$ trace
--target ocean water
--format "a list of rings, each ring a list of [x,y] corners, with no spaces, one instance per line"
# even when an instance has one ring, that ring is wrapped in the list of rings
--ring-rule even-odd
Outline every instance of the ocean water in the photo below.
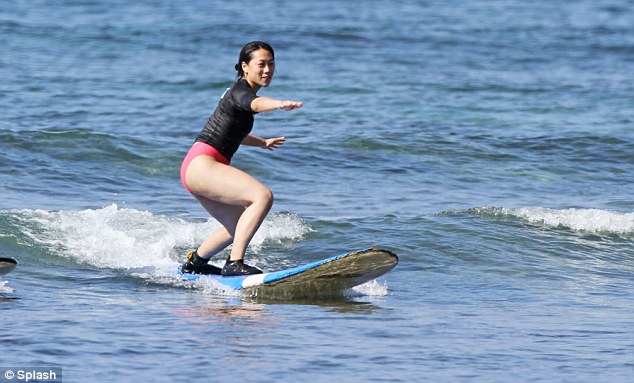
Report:
[[[628,0],[530,1],[285,1],[28,1],[3,1],[0,12],[0,256],[17,258],[19,268],[0,278],[0,367],[62,367],[64,382],[225,382],[229,381],[404,382],[630,382],[634,373],[634,7]],[[272,85],[259,94],[305,102],[302,110],[257,115],[254,134],[287,137],[287,144],[273,153],[243,146],[232,163],[263,181],[275,193],[276,203],[248,250],[247,259],[267,272],[374,245],[397,252],[401,261],[393,271],[334,300],[264,300],[229,292],[209,283],[189,284],[177,280],[170,271],[217,225],[179,183],[179,163],[234,76],[233,66],[244,42],[266,39],[276,50],[277,71]]]

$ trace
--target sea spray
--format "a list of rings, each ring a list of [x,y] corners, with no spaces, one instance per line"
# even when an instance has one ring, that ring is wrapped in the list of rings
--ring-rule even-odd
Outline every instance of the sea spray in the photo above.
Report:
[[[186,251],[198,245],[211,232],[221,226],[214,220],[193,222],[129,208],[120,208],[114,204],[103,208],[78,211],[64,211],[22,210],[2,213],[11,215],[16,227],[31,243],[44,247],[53,254],[73,259],[79,262],[102,268],[136,270],[151,267],[168,273],[172,271]],[[299,216],[291,213],[278,213],[268,217],[253,240],[251,251],[257,252],[269,241],[276,243],[299,240],[312,229]]]

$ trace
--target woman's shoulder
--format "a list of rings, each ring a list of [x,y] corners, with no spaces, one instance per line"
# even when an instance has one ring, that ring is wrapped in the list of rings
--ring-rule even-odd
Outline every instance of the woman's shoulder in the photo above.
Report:
[[[257,98],[257,96],[246,80],[240,79],[235,82],[225,91],[221,98],[220,103],[224,108],[228,108],[248,111],[252,112],[251,106],[250,106],[253,99]]]
[[[235,97],[237,94],[239,95],[247,93],[254,93],[246,81],[247,80],[239,79],[233,83],[230,87],[226,88],[225,92],[222,94],[221,98],[225,98],[227,96]]]

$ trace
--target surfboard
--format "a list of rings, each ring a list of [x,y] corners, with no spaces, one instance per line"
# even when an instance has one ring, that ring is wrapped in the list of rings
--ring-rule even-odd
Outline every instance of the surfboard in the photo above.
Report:
[[[14,269],[17,265],[17,261],[15,259],[11,258],[0,258],[0,276],[8,273]]]
[[[240,276],[204,275],[183,274],[179,272],[180,276],[185,280],[192,281],[207,278],[217,281],[224,287],[234,290],[246,291],[250,296],[275,297],[316,297],[341,295],[348,289],[378,278],[393,269],[398,264],[398,256],[390,251],[377,248],[371,248],[364,250],[351,252],[337,255],[285,270],[260,274]]]

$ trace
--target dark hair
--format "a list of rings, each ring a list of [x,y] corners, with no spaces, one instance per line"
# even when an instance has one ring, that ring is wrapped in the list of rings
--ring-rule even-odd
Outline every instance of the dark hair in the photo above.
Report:
[[[235,66],[237,73],[237,78],[241,78],[244,76],[244,72],[242,68],[242,62],[248,63],[252,60],[254,52],[260,49],[264,49],[270,52],[274,59],[274,51],[272,47],[268,43],[260,41],[253,41],[246,44],[242,49],[240,53],[238,62]]]

